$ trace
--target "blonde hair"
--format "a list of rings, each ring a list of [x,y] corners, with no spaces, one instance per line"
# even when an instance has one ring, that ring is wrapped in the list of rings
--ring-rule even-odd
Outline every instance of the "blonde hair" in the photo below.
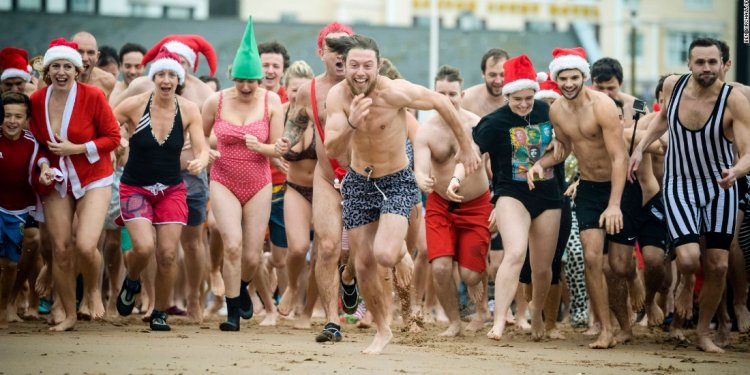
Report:
[[[301,60],[297,60],[291,64],[285,73],[282,80],[285,87],[290,79],[295,78],[303,78],[312,79],[314,78],[314,74],[312,69],[306,62]]]
[[[379,74],[387,77],[391,79],[401,79],[402,77],[400,73],[392,61],[387,58],[382,58],[379,69]]]

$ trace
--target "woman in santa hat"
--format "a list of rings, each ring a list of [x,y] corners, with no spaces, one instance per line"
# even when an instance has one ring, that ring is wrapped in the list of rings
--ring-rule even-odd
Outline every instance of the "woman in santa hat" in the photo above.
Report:
[[[150,66],[148,77],[153,81],[153,90],[126,99],[115,108],[115,115],[122,124],[127,124],[130,152],[121,180],[120,191],[120,206],[121,216],[132,238],[133,249],[128,258],[127,274],[117,299],[117,308],[120,315],[126,316],[131,314],[135,304],[135,297],[141,290],[140,275],[155,251],[157,263],[157,273],[154,309],[150,317],[150,329],[157,331],[170,331],[166,311],[170,306],[170,295],[175,282],[178,245],[183,226],[188,224],[187,189],[181,175],[180,156],[186,137],[190,135],[195,156],[187,165],[187,169],[193,176],[203,171],[208,163],[208,150],[203,133],[201,115],[197,105],[178,95],[184,86],[186,73],[180,62],[180,56],[163,47]],[[156,240],[152,235],[155,228]]]
[[[532,314],[532,336],[536,341],[546,336],[541,313],[552,281],[551,267],[557,241],[562,203],[562,191],[552,168],[548,168],[541,176],[535,176],[533,181],[527,180],[527,171],[546,152],[553,140],[552,125],[549,120],[549,106],[543,101],[533,99],[538,90],[537,75],[529,58],[525,54],[508,60],[504,65],[505,79],[503,90],[508,104],[483,118],[473,130],[473,138],[482,153],[489,153],[492,169],[496,220],[499,232],[503,239],[505,254],[497,273],[495,284],[495,322],[487,337],[496,340],[501,340],[506,320],[506,312],[515,296],[520,274],[528,248],[532,273],[533,299],[529,306]]]
[[[40,153],[45,156],[38,164],[41,169],[40,183],[44,186],[40,191],[43,198],[46,227],[52,243],[53,254],[52,271],[55,289],[65,316],[50,330],[61,331],[72,329],[76,322],[75,278],[79,272],[83,274],[85,288],[84,303],[81,308],[85,307],[93,319],[101,318],[104,313],[99,282],[102,260],[97,246],[110,200],[113,169],[110,155],[120,142],[119,127],[103,93],[99,88],[75,81],[83,69],[82,59],[77,50],[78,44],[59,38],[52,41],[43,58],[43,78],[48,86],[35,92],[31,97],[32,108],[31,131],[40,144]],[[73,225],[74,217],[78,217],[78,225]]]

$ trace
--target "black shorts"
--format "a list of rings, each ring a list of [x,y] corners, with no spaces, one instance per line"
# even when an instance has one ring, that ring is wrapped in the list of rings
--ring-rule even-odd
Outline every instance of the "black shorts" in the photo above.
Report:
[[[348,230],[374,222],[379,220],[380,216],[387,213],[400,215],[409,218],[412,209],[420,200],[420,194],[413,171],[408,167],[392,174],[376,178],[371,178],[357,173],[350,168],[343,180],[341,186],[343,227]]]
[[[566,249],[572,226],[572,211],[570,199],[564,196],[561,215],[560,226],[555,253],[552,262],[552,276],[551,285],[557,285],[560,281],[562,266],[562,258]],[[527,255],[519,277],[519,282],[529,285],[532,281],[532,273],[530,263],[530,256],[527,248]]]
[[[29,215],[25,222],[24,227],[25,228],[39,228],[39,222],[32,216],[34,215]]]
[[[600,215],[607,209],[611,191],[611,182],[596,182],[580,180],[575,200],[575,210],[579,225],[579,231],[590,229],[604,229],[599,226]],[[642,204],[642,192],[638,182],[632,183],[626,181],[620,204],[620,208],[623,216],[623,228],[619,233],[612,235],[607,234],[606,239],[615,243],[634,246],[636,238],[636,231]],[[606,245],[603,252],[607,253]]]
[[[490,250],[493,251],[499,251],[503,250],[503,245],[502,238],[499,233],[495,233],[492,237],[491,239],[490,246]]]
[[[536,192],[532,190],[528,190],[528,186],[525,184],[503,184],[496,189],[492,201],[493,205],[501,197],[511,197],[521,202],[529,213],[532,220],[541,215],[544,211],[554,209],[560,209],[562,206],[562,199],[548,198],[543,198]]]
[[[640,246],[653,246],[666,251],[667,247],[667,228],[663,201],[661,193],[658,193],[648,201],[641,209],[636,237]]]

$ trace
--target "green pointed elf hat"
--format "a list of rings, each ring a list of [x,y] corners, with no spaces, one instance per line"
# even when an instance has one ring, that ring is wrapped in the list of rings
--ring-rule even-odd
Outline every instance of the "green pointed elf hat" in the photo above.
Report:
[[[232,67],[232,77],[235,79],[248,79],[253,80],[258,79],[262,79],[264,75],[262,70],[262,66],[254,34],[252,20],[250,15],[244,35],[235,57]]]

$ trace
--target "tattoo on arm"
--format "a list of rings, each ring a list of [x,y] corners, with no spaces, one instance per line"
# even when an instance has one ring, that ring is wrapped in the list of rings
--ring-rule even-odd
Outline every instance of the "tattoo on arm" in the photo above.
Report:
[[[297,114],[291,115],[287,118],[283,136],[290,140],[291,145],[297,144],[302,137],[309,123],[309,117],[304,109],[301,109]]]

